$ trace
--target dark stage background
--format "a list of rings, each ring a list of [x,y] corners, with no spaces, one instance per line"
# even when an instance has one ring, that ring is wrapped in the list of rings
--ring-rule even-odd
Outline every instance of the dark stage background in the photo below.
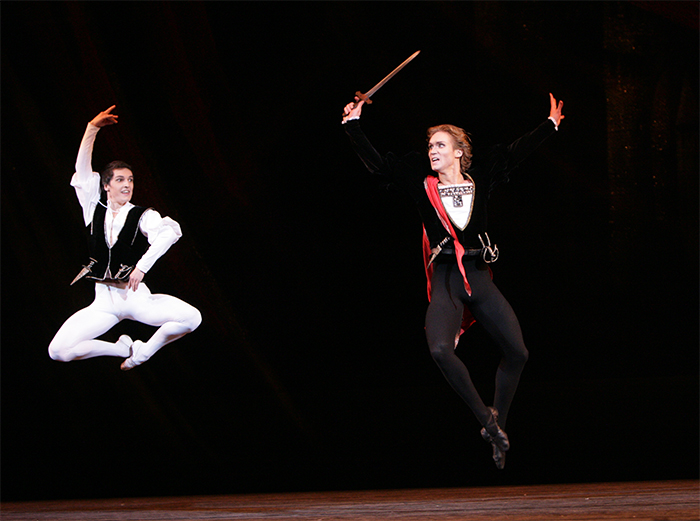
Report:
[[[2,500],[206,494],[311,490],[431,487],[698,478],[698,2],[8,2],[2,4]],[[466,127],[482,145],[513,140],[548,117],[548,92],[565,101],[561,130],[543,145],[492,198],[489,233],[502,251],[493,277],[518,314],[531,356],[509,419],[512,448],[504,471],[496,471],[475,419],[444,380],[429,355],[423,332],[426,301],[419,218],[406,197],[376,185],[350,148],[340,124],[341,108],[419,48],[423,52],[375,96],[362,125],[379,150],[400,153],[423,148],[425,128],[445,121]],[[177,295],[202,310],[202,326],[129,373],[119,371],[120,358],[100,358],[65,364],[49,359],[47,345],[66,318],[93,300],[91,283],[68,285],[87,258],[80,208],[69,182],[86,122],[114,103],[121,122],[98,133],[93,160],[95,170],[116,158],[132,163],[136,178],[135,203],[154,207],[181,223],[184,235],[145,279],[152,291]],[[468,332],[458,348],[488,402],[498,357],[478,324]],[[154,329],[126,321],[103,337],[113,342],[123,332],[145,339]]]

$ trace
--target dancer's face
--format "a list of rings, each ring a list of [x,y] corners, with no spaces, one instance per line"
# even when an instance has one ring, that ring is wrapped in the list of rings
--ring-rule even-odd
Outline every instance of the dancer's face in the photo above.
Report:
[[[462,155],[463,151],[454,147],[454,143],[451,135],[445,132],[438,131],[429,139],[428,152],[432,170],[438,172],[446,172],[454,168],[456,163],[457,168],[459,168],[459,162]]]
[[[107,194],[108,200],[120,206],[125,204],[130,201],[133,193],[134,181],[133,173],[128,169],[120,168],[114,170],[112,178],[109,183],[104,187]]]

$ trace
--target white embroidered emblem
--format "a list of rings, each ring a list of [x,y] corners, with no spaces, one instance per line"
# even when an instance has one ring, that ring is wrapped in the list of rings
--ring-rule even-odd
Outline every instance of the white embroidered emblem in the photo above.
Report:
[[[466,195],[472,195],[474,191],[474,185],[465,185],[461,186],[439,187],[439,194],[441,198],[452,197],[453,207],[460,208],[464,205],[462,197]]]

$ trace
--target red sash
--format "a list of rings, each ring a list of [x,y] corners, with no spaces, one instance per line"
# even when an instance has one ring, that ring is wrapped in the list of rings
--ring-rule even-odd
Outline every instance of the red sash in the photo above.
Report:
[[[438,184],[438,178],[432,175],[426,177],[424,184],[426,192],[431,203],[435,209],[443,225],[449,232],[453,238],[454,245],[457,259],[457,263],[463,278],[465,289],[470,297],[472,293],[462,262],[462,258],[464,254],[464,247],[456,238],[456,234],[440,198],[437,186]],[[431,253],[430,243],[424,226],[423,229],[423,252],[424,264],[426,272],[428,296],[429,300],[431,295],[431,281],[434,268],[432,264],[429,268],[428,264]],[[464,308],[461,330],[455,340],[455,348],[462,333],[468,329],[476,321],[466,305]]]

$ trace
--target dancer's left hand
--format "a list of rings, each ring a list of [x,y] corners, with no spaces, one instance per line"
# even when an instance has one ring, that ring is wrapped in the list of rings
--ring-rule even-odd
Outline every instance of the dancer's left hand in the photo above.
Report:
[[[134,268],[130,275],[128,285],[127,283],[127,288],[131,288],[134,291],[136,291],[140,282],[142,281],[145,275],[142,271],[137,268]]]
[[[563,102],[561,99],[557,104],[557,102],[553,95],[550,92],[550,118],[554,119],[558,127],[561,120],[565,117],[562,113],[563,106]]]
[[[118,115],[114,114],[111,114],[111,111],[116,108],[116,105],[113,105],[106,110],[101,112],[94,118],[89,122],[93,125],[97,127],[101,127],[118,123]]]

